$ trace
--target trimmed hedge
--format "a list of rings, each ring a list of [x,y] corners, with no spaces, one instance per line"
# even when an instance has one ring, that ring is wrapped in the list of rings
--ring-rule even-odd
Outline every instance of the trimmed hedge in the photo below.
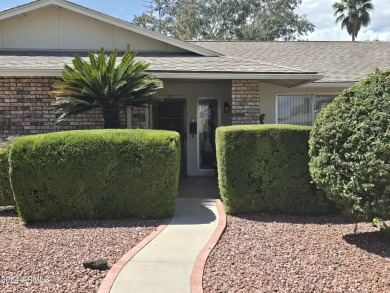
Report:
[[[324,109],[319,114],[310,137],[310,169],[314,180],[322,189],[326,191],[329,198],[337,203],[344,212],[359,220],[371,220],[376,217],[390,218],[390,71],[381,71],[377,70],[365,79],[346,90]]]
[[[312,183],[309,171],[308,141],[311,128],[307,127],[288,125],[246,125],[242,126],[219,127],[216,134],[218,173],[220,192],[227,212],[233,214],[252,212],[266,212],[296,214],[308,214],[319,215],[328,213],[332,210],[332,206],[323,192]]]
[[[177,132],[149,130],[80,130],[20,137],[12,143],[10,157],[10,175],[19,214],[23,221],[28,222],[51,220],[120,218],[130,217],[145,218],[156,218],[169,217],[173,215],[178,187],[180,160],[180,141]]]
[[[0,147],[0,206],[9,205],[14,205],[13,194],[11,187],[11,185],[9,175],[9,169],[8,156],[9,152],[8,147]]]

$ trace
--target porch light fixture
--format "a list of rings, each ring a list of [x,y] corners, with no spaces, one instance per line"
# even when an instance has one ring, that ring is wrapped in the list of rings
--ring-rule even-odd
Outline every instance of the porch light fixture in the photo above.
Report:
[[[225,102],[224,105],[224,113],[230,113],[230,107],[228,102]]]

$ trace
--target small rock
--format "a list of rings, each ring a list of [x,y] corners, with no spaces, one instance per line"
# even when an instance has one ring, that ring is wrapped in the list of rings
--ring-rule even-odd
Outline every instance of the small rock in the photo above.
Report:
[[[102,259],[96,259],[94,260],[88,260],[83,262],[83,264],[84,268],[88,268],[94,270],[107,270],[108,268],[108,260]]]

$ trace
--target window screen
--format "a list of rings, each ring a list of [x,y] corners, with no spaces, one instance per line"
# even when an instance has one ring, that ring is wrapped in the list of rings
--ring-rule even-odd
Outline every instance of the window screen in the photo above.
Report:
[[[286,124],[305,125],[309,126],[313,125],[315,119],[318,112],[332,101],[337,95],[321,95],[306,94],[302,95],[277,95],[277,124]]]
[[[325,107],[330,103],[333,101],[336,96],[337,95],[316,95],[315,97],[314,114],[314,118],[316,118],[317,114]]]
[[[279,95],[278,98],[278,103],[277,107],[278,111],[277,116],[277,124],[285,124],[308,125],[312,125],[313,118],[312,117],[312,99],[310,95]]]

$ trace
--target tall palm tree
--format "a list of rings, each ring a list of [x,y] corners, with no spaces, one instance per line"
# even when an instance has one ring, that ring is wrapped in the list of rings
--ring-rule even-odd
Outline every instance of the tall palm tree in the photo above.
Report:
[[[356,41],[355,40],[362,26],[367,26],[370,22],[370,16],[369,11],[375,9],[372,3],[372,0],[341,0],[341,2],[337,2],[332,5],[334,12],[334,16],[338,16],[335,21],[337,25],[340,21],[342,29],[347,28],[348,34],[352,36],[352,41]]]
[[[162,88],[162,81],[146,73],[146,71],[149,65],[141,61],[135,61],[136,52],[127,51],[123,56],[120,63],[116,66],[116,61],[118,53],[118,48],[108,57],[103,49],[103,47],[97,55],[90,50],[88,54],[89,58],[89,62],[76,55],[72,61],[73,67],[66,65],[61,78],[63,80],[55,84],[52,92],[56,97],[56,101],[52,104],[58,107],[57,113],[61,116],[56,120],[59,122],[71,116],[96,108],[102,108],[102,112],[104,120],[104,128],[120,128],[120,124],[119,111],[120,105],[137,106],[142,106],[148,103],[156,102],[160,99],[155,96],[156,90]]]

